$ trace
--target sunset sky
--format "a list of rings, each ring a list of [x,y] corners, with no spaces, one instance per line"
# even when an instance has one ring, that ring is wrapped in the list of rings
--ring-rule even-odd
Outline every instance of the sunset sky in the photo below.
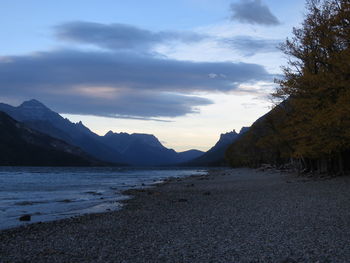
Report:
[[[27,99],[36,99],[74,122],[81,121],[92,130],[101,135],[109,131],[135,133],[148,133],[156,135],[165,146],[180,151],[192,149],[208,150],[217,141],[220,134],[249,125],[270,109],[271,103],[268,96],[274,87],[273,80],[281,74],[280,66],[286,63],[286,59],[276,47],[290,35],[293,27],[301,24],[304,11],[304,0],[146,0],[62,0],[58,1],[36,0],[0,0],[0,30],[2,35],[0,49],[0,102],[16,105]]]

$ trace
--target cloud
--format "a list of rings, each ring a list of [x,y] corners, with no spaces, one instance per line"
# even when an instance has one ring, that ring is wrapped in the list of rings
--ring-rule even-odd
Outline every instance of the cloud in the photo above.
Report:
[[[240,0],[240,2],[231,4],[231,8],[232,14],[231,19],[236,20],[242,23],[253,24],[272,26],[280,25],[280,21],[273,15],[268,6],[262,3],[261,0]]]
[[[11,56],[0,60],[0,96],[11,99],[20,97],[24,99],[37,98],[62,113],[84,114],[113,117],[136,117],[140,118],[167,117],[175,117],[198,112],[198,107],[212,104],[210,100],[197,96],[193,96],[194,93],[201,92],[209,93],[216,92],[229,92],[238,91],[241,84],[274,79],[262,66],[256,64],[221,62],[217,63],[180,61],[168,59],[162,59],[151,56],[144,56],[122,52],[85,52],[74,50],[59,50],[61,51],[43,52],[25,56]]]
[[[212,101],[208,100],[208,99],[195,96],[190,96],[179,94],[172,94],[165,92],[161,92],[157,93],[153,92],[143,91],[123,90],[120,95],[112,99],[105,99],[92,97],[85,97],[78,93],[73,93],[69,96],[65,96],[59,99],[49,97],[45,98],[46,101],[61,113],[89,115],[120,118],[146,120],[163,121],[163,120],[154,118],[167,117],[177,117],[192,113],[198,113],[197,106],[203,106],[212,104]],[[64,97],[64,103],[61,102]],[[78,102],[82,100],[82,104]]]
[[[215,41],[239,50],[247,56],[257,52],[268,52],[272,43],[265,40],[246,37],[238,37],[231,39],[216,38],[212,36],[190,32],[173,32],[169,31],[155,32],[124,24],[103,24],[77,21],[63,24],[55,27],[55,34],[58,40],[93,45],[103,49],[96,51],[60,50],[45,52],[39,52],[28,55],[0,57],[0,97],[13,100],[37,98],[60,113],[92,115],[110,117],[161,121],[165,118],[171,118],[199,112],[200,107],[212,104],[211,100],[194,94],[213,93],[218,92],[242,94],[255,93],[254,89],[241,91],[242,84],[266,81],[272,81],[273,77],[261,65],[249,63],[215,62],[198,62],[170,59],[155,52],[155,47],[162,44],[171,45],[178,41],[184,44],[202,43],[206,41]]]
[[[236,37],[222,40],[223,43],[236,50],[240,53],[245,56],[252,56],[258,53],[264,53],[277,52],[279,51],[278,46],[282,41],[281,40],[256,38],[248,36],[238,36]]]
[[[174,41],[178,41],[188,43],[203,40],[206,36],[191,32],[176,32],[172,31],[154,32],[129,25],[116,23],[112,24],[106,24],[87,22],[77,21],[73,22],[65,23],[55,27],[55,35],[60,40],[69,41],[84,44],[91,44],[105,49],[118,50],[148,51],[157,44]]]

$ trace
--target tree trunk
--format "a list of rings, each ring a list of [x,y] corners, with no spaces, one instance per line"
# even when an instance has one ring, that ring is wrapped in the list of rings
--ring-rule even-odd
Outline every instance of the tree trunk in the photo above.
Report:
[[[338,174],[340,175],[344,175],[344,165],[343,154],[340,152],[338,155]]]

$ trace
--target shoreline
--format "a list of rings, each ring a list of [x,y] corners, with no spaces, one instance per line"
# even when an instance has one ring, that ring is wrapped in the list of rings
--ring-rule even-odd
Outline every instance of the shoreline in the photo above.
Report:
[[[170,179],[151,188],[126,190],[123,194],[133,195],[131,199],[125,200],[121,210],[98,214],[90,214],[72,218],[4,230],[0,231],[0,258],[6,262],[19,262],[25,260],[43,262],[202,262],[313,262],[346,262],[350,257],[350,249],[347,245],[350,235],[350,177],[341,177],[326,181],[312,180],[274,171],[259,172],[251,169],[223,169],[210,171],[208,175],[200,176],[196,175],[179,179]]]
[[[115,169],[107,170],[108,172],[112,171],[113,176],[106,175],[102,170],[102,179],[99,178],[99,171],[76,168],[69,168],[71,173],[79,173],[81,180],[86,180],[86,172],[93,174],[92,179],[81,187],[72,188],[71,184],[79,184],[79,182],[69,179],[68,182],[63,179],[58,180],[58,188],[51,192],[53,186],[48,183],[51,177],[52,168],[51,167],[46,170],[34,166],[28,173],[29,175],[18,185],[11,186],[7,181],[11,182],[11,172],[0,178],[6,184],[1,188],[6,192],[1,192],[0,230],[12,229],[37,223],[51,222],[74,217],[81,216],[87,214],[95,214],[121,210],[121,200],[131,198],[122,193],[129,189],[148,188],[164,180],[175,176],[184,177],[200,173],[206,173],[206,170],[189,170],[186,168],[181,170],[168,168],[164,169],[149,169],[137,168],[124,172],[116,171],[117,176],[114,175]],[[26,181],[32,183],[33,180],[33,188],[49,189],[43,192],[43,194],[35,191],[30,192],[31,188],[21,184],[26,185]],[[34,173],[42,173],[44,182],[35,181],[36,179],[29,177]],[[5,190],[11,188],[17,187],[22,190],[17,194],[13,193],[11,197]],[[65,178],[66,175],[65,170],[57,169],[53,169],[54,173],[58,172],[59,178]],[[65,187],[61,187],[64,183],[69,190],[65,191]],[[18,180],[18,174],[12,181]],[[29,192],[22,191],[27,187]],[[27,220],[19,220],[25,216]]]
[[[218,170],[221,171],[221,168],[216,169],[207,169],[208,173],[207,174],[191,175],[183,177],[172,177],[166,178],[162,180],[156,181],[148,185],[143,185],[143,184],[136,188],[132,188],[120,191],[121,196],[125,198],[115,201],[117,208],[114,210],[107,210],[102,212],[90,213],[85,213],[65,218],[49,220],[48,221],[30,222],[25,222],[21,225],[16,226],[8,228],[0,229],[0,237],[7,232],[20,232],[23,230],[27,230],[31,228],[37,229],[45,225],[68,224],[73,223],[77,220],[82,221],[93,218],[120,212],[125,209],[127,209],[131,202],[132,203],[133,199],[138,198],[144,194],[151,195],[158,192],[155,191],[155,189],[175,182],[180,182],[187,179],[196,178],[207,177],[210,171],[214,171]],[[223,170],[227,170],[224,167]]]
[[[191,175],[183,177],[171,177],[156,181],[147,185],[145,184],[140,185],[136,188],[132,187],[132,188],[120,191],[121,198],[115,201],[117,208],[113,210],[108,209],[102,212],[90,212],[63,218],[44,221],[34,222],[23,222],[23,224],[7,228],[0,228],[0,235],[8,231],[19,231],[37,225],[51,224],[60,223],[65,223],[65,221],[69,222],[75,219],[78,219],[82,217],[90,217],[118,212],[126,208],[129,202],[130,201],[138,196],[138,194],[146,192],[148,193],[152,193],[152,189],[177,181],[181,181],[188,178],[197,177],[208,176],[205,174],[200,174],[198,175]],[[208,171],[209,174],[209,168]]]

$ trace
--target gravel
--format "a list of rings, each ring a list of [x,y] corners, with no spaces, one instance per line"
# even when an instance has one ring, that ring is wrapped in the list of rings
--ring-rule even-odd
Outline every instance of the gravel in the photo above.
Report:
[[[208,176],[195,176],[184,179],[174,179],[152,189],[126,191],[136,197],[127,201],[123,210],[101,214],[94,214],[63,220],[32,225],[0,232],[0,262],[119,262],[126,263],[149,262],[192,262],[216,262],[350,262],[350,177],[342,177],[327,179],[313,179],[299,178],[293,175],[271,171],[261,172],[249,169],[234,169],[228,170],[212,171]]]

